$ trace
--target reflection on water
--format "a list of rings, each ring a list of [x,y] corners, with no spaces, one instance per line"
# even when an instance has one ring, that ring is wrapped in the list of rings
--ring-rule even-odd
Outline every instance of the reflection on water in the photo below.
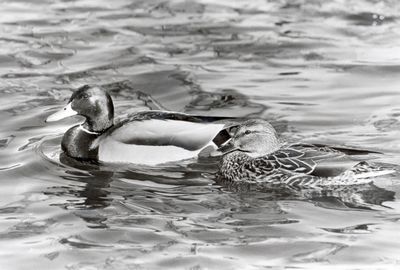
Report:
[[[222,183],[215,179],[217,160],[186,161],[154,168],[136,165],[86,164],[69,159],[60,153],[61,136],[78,118],[47,125],[43,122],[51,111],[65,104],[74,89],[84,84],[100,84],[110,92],[115,100],[116,114],[120,119],[133,112],[145,109],[164,109],[213,116],[259,117],[269,120],[287,141],[297,140],[363,147],[385,153],[376,161],[400,165],[399,120],[399,18],[400,6],[396,1],[338,0],[286,1],[216,1],[200,0],[178,1],[135,1],[131,0],[105,1],[22,1],[0,1],[0,185],[0,244],[0,269],[194,269],[256,269],[282,266],[300,268],[339,269],[397,269],[400,246],[396,238],[400,216],[398,175],[376,179],[373,184],[354,186],[310,189]]]
[[[283,185],[273,185],[262,183],[238,183],[218,180],[218,182],[225,188],[233,192],[247,193],[250,192],[260,192],[269,193],[271,196],[271,200],[309,200],[317,204],[322,207],[341,209],[342,208],[349,208],[372,209],[373,205],[382,205],[382,203],[395,200],[395,192],[378,187],[373,184],[352,185],[344,186],[333,186],[313,188],[303,188],[291,187]]]

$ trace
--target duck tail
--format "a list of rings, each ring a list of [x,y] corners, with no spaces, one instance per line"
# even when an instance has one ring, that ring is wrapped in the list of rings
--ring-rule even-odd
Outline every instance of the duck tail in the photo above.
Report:
[[[396,171],[393,169],[378,165],[379,164],[371,164],[365,161],[362,161],[354,166],[350,169],[350,173],[354,173],[354,178],[358,179],[378,177],[395,173]]]
[[[368,184],[372,182],[374,178],[383,176],[395,173],[396,171],[392,169],[377,165],[369,163],[365,161],[362,161],[354,166],[350,169],[337,176],[333,177],[328,181],[335,185],[359,185]]]
[[[375,164],[371,164],[367,162],[363,161],[354,166],[350,169],[344,172],[337,176],[324,178],[320,177],[315,177],[310,175],[304,176],[294,175],[285,180],[285,184],[292,186],[309,187],[319,187],[338,186],[342,186],[361,185],[370,184],[374,178],[392,174],[397,171],[386,166]]]

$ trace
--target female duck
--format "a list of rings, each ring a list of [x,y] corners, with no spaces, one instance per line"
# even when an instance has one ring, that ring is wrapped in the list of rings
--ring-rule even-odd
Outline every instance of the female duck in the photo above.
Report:
[[[328,147],[323,145],[307,144],[281,144],[273,127],[267,121],[256,119],[245,121],[236,131],[229,142],[218,149],[224,154],[220,168],[219,175],[223,180],[234,182],[259,182],[273,184],[283,184],[293,186],[315,186],[338,185],[351,185],[369,183],[372,177],[393,173],[395,170],[385,169],[377,166],[373,166],[364,161],[360,162],[350,157],[360,155],[375,154],[379,152],[339,147]]]
[[[196,157],[204,149],[209,145],[216,146],[218,141],[216,136],[224,129],[225,125],[219,121],[206,123],[207,117],[190,116],[186,114],[160,111],[146,111],[137,113],[114,125],[114,109],[112,100],[109,94],[99,87],[83,86],[73,93],[67,105],[61,110],[49,116],[45,122],[51,122],[75,115],[84,116],[86,121],[69,129],[64,135],[61,143],[62,149],[67,155],[76,159],[112,162],[134,163],[152,165]]]

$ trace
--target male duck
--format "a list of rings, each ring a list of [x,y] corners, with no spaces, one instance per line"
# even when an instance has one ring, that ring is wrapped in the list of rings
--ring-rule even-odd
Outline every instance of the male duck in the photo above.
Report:
[[[308,144],[285,144],[280,142],[274,129],[268,122],[258,119],[246,120],[235,132],[230,141],[218,149],[224,153],[219,171],[220,180],[235,182],[253,182],[308,187],[315,186],[364,184],[371,182],[371,177],[389,174],[395,170],[386,169],[350,158],[350,156],[356,155],[377,154],[378,152],[340,147],[330,147],[322,145]]]
[[[161,111],[145,111],[137,113],[114,125],[114,109],[112,100],[109,94],[99,87],[85,85],[73,93],[68,103],[64,108],[48,117],[45,122],[51,122],[75,115],[81,115],[87,120],[83,123],[72,127],[64,134],[61,145],[64,152],[70,157],[81,160],[90,160],[107,162],[130,163],[152,165],[196,157],[204,149],[209,145],[218,146],[221,138],[215,137],[225,128],[225,124],[210,117],[191,116],[187,114]]]

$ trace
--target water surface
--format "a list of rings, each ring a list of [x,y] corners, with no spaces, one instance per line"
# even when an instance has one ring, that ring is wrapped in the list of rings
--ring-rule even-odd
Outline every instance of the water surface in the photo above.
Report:
[[[0,269],[257,269],[286,267],[305,269],[395,269],[399,267],[400,180],[397,175],[376,180],[374,185],[321,191],[236,187],[215,182],[215,162],[207,160],[151,168],[135,165],[99,167],[77,163],[61,155],[60,140],[65,129],[82,120],[74,118],[46,125],[44,119],[67,102],[73,90],[84,84],[99,84],[108,89],[113,96],[118,117],[147,108],[160,108],[197,114],[263,118],[272,122],[282,136],[290,140],[314,141],[373,149],[384,153],[377,161],[400,165],[400,49],[399,4],[395,0],[313,1],[229,1],[225,0],[151,1],[28,1],[0,1]]]

